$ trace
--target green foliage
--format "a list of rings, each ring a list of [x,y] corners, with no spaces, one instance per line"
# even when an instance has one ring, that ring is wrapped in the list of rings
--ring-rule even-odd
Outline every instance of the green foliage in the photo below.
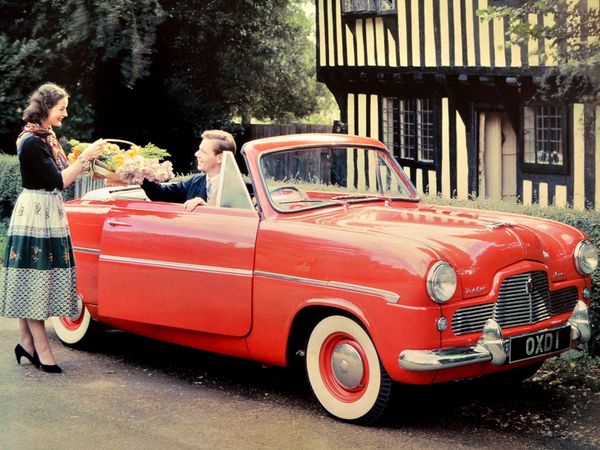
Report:
[[[71,118],[60,131],[64,136],[74,134],[86,138],[91,137],[94,117],[96,78],[103,62],[110,61],[115,64],[116,73],[103,74],[129,87],[148,74],[157,26],[164,17],[158,0],[122,0],[115,2],[104,0],[94,0],[83,2],[76,0],[48,0],[41,2],[29,0],[0,0],[1,15],[0,21],[0,107],[4,113],[0,116],[0,150],[14,151],[14,140],[20,128],[22,111],[31,92],[44,81],[52,81],[62,85],[73,95],[70,104]]]
[[[172,155],[165,150],[159,147],[150,142],[143,147],[140,148],[142,154],[145,158],[162,160]]]
[[[580,352],[576,350],[570,350],[559,357],[548,359],[541,371],[536,374],[536,378],[547,383],[558,383],[563,386],[568,386],[576,388],[584,388],[596,393],[600,393],[600,357],[593,357],[586,353]]]
[[[156,29],[165,17],[164,12],[158,0],[122,0],[118,2],[103,0],[95,0],[84,2],[77,0],[54,0],[55,7],[59,10],[62,24],[57,36],[57,50],[78,56],[77,61],[90,64],[86,69],[90,72],[95,69],[93,64],[98,55],[105,61],[114,59],[119,66],[120,80],[131,89],[138,80],[149,74],[149,69],[156,36]],[[90,48],[96,53],[78,53],[85,47]],[[88,56],[81,61],[81,54]]]
[[[0,257],[3,257],[6,245],[6,235],[8,228],[8,223],[7,219],[0,218]]]
[[[452,205],[485,210],[491,210],[535,216],[557,221],[574,227],[586,233],[595,245],[600,249],[600,212],[589,210],[580,211],[569,208],[547,207],[542,207],[538,205],[531,205],[527,206],[513,202],[497,201],[482,198],[469,200],[445,199],[429,196],[424,199],[431,203]],[[600,356],[600,267],[592,275],[593,292],[590,311],[592,326],[592,341],[588,346],[590,354]]]
[[[571,98],[596,104],[600,103],[600,35],[600,10],[586,7],[589,2],[580,0],[564,0],[550,1],[528,0],[518,7],[500,6],[477,12],[483,19],[491,19],[501,17],[508,17],[510,25],[506,39],[513,44],[519,45],[527,42],[531,39],[544,41],[546,45],[538,46],[537,52],[541,62],[546,61],[551,57],[556,61],[556,67],[544,72],[542,95],[549,99],[561,100]],[[541,24],[529,20],[530,15],[542,17],[546,16],[554,20]]]
[[[43,66],[50,61],[50,56],[43,48],[43,41],[27,39],[21,40],[15,40],[0,32],[0,111],[0,134],[11,136],[0,143],[0,151],[13,151],[15,140],[20,128],[20,122],[25,101],[30,92],[29,86],[34,86],[44,75]],[[30,63],[34,58],[40,62],[39,66]]]
[[[315,112],[317,95],[324,87],[316,83],[314,63],[314,43],[308,39],[312,26],[301,6],[303,2],[283,0],[243,0],[232,2],[214,2],[207,0],[191,0],[185,9],[175,0],[162,1],[168,13],[159,44],[166,46],[159,51],[165,58],[170,76],[169,87],[185,109],[195,116],[197,128],[205,127],[207,122],[220,123],[234,115],[279,121],[286,121]],[[194,68],[190,71],[190,61],[194,62]]]
[[[15,202],[22,189],[19,162],[17,157],[12,155],[0,154],[0,219],[10,217]]]
[[[231,117],[238,116],[282,122],[310,115],[318,109],[317,100],[326,95],[326,87],[316,82],[314,41],[310,39],[313,23],[306,15],[307,0],[243,0],[215,2],[211,0],[121,0],[117,2],[106,0],[47,0],[40,2],[29,0],[0,0],[0,106],[4,112],[0,119],[0,150],[14,152],[14,140],[21,126],[20,117],[28,95],[44,81],[52,81],[64,86],[71,95],[68,118],[57,132],[64,139],[75,137],[86,142],[98,137],[112,137],[138,142],[154,142],[161,147],[174,148],[172,161],[180,171],[186,171],[198,143],[199,132],[211,128],[221,128],[236,133]]]

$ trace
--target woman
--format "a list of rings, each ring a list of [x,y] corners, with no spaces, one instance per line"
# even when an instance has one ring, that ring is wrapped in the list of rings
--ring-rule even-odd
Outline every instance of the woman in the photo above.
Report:
[[[20,339],[14,351],[18,364],[23,356],[37,367],[49,373],[59,373],[63,370],[57,365],[49,343],[44,321],[50,316],[68,316],[77,312],[75,262],[61,192],[89,167],[90,162],[102,152],[104,141],[98,140],[88,147],[70,166],[52,128],[59,127],[67,116],[68,93],[62,88],[50,82],[38,88],[31,96],[22,118],[27,123],[17,140],[17,153],[19,158],[23,189],[15,204],[7,235],[7,243],[2,268],[0,292],[0,316],[19,318],[20,330]]]

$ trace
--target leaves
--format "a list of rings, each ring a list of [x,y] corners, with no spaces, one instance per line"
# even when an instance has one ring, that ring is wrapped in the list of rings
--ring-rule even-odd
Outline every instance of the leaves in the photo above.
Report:
[[[545,72],[542,93],[547,99],[560,101],[571,98],[600,105],[600,11],[596,8],[587,8],[588,2],[577,0],[568,1],[564,0],[548,1],[528,0],[518,7],[509,7],[505,6],[491,7],[478,13],[483,19],[490,20],[501,17],[508,17],[510,25],[506,38],[514,44],[521,45],[534,39],[545,44],[537,46],[537,54],[542,64],[549,60],[555,61],[556,65]],[[548,19],[542,22],[540,18]]]
[[[64,137],[77,136],[86,140],[103,136],[119,136],[135,142],[151,140],[159,145],[177,149],[172,158],[184,172],[198,144],[198,134],[205,129],[222,128],[234,131],[233,118],[237,116],[282,122],[293,120],[314,113],[327,88],[316,82],[314,42],[310,39],[313,23],[305,14],[306,0],[232,0],[216,2],[211,0],[46,0],[0,0],[0,105],[4,113],[0,117],[0,149],[14,152],[14,141],[21,124],[20,117],[28,95],[45,80],[64,86],[71,95],[68,119],[57,132]]]
[[[311,25],[298,3],[279,0],[258,1],[242,0],[227,2],[216,2],[196,0],[189,2],[189,8],[183,10],[176,1],[163,1],[169,17],[164,25],[161,40],[166,49],[159,49],[164,58],[165,70],[173,76],[174,86],[187,88],[203,101],[185,105],[196,113],[200,124],[209,109],[226,116],[237,115],[284,120],[308,114],[316,109],[316,86],[313,62],[314,44],[308,39]],[[198,61],[191,71],[190,61]]]

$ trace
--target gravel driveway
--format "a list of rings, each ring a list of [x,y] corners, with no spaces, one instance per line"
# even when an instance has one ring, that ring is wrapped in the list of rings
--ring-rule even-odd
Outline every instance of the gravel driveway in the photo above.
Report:
[[[517,448],[600,449],[600,394],[558,382],[547,372],[509,390],[480,383],[454,383],[442,386],[400,388],[396,390],[393,406],[384,420],[375,427],[368,428],[341,423],[326,415],[312,397],[302,373],[280,368],[265,368],[258,364],[161,343],[118,332],[109,333],[95,352],[78,351],[62,346],[48,326],[57,359],[66,372],[60,375],[45,374],[27,364],[15,365],[13,350],[17,337],[17,321],[0,318],[0,450],[39,449],[193,449],[197,448],[310,449],[401,448],[406,449]]]

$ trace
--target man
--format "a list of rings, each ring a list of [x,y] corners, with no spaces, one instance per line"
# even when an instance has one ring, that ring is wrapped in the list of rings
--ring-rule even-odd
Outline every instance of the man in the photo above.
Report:
[[[201,136],[202,140],[196,155],[198,169],[204,173],[194,175],[187,180],[174,184],[159,184],[144,180],[142,187],[150,200],[168,202],[183,203],[186,210],[191,211],[199,206],[208,205],[215,205],[221,165],[224,150],[236,153],[236,145],[233,137],[230,133],[220,130],[209,130],[203,132]]]

